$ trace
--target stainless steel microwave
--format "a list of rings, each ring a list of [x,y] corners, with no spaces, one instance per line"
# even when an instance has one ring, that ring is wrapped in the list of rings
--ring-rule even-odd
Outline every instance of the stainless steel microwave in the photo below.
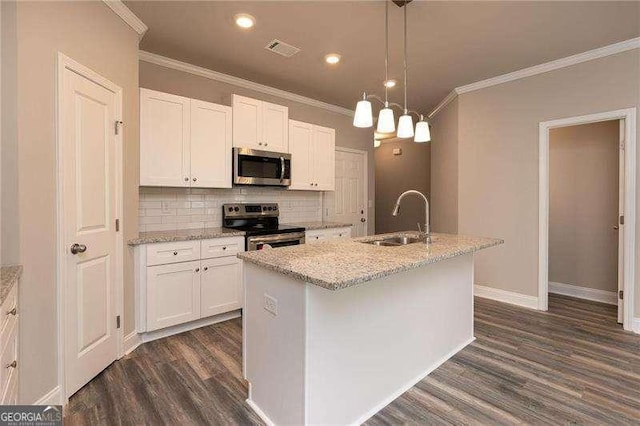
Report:
[[[291,181],[291,154],[256,150],[245,148],[233,148],[233,184],[240,185],[281,186],[285,187],[290,185]]]

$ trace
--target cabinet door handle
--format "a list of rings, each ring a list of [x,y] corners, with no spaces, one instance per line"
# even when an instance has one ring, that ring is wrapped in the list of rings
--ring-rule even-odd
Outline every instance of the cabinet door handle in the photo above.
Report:
[[[264,146],[268,146],[268,143],[265,143]]]
[[[9,364],[8,364],[4,367],[8,369],[11,368],[16,368],[17,366],[17,361],[15,360]]]
[[[197,274],[200,270],[200,268],[196,268],[195,271]]]
[[[192,182],[196,182],[197,180],[197,179],[195,176],[192,180],[194,181]]]
[[[208,267],[204,267],[204,271],[208,271]]]
[[[14,317],[17,313],[17,310],[15,306],[14,308],[7,312],[6,315],[14,315]]]
[[[264,144],[261,142],[259,142],[259,145],[261,146]]]
[[[228,247],[224,246],[223,245],[222,250],[226,250],[227,248]]]
[[[177,256],[178,254],[177,250],[176,252],[175,250],[173,253],[174,256]]]
[[[186,176],[184,179],[185,182],[188,182],[189,180],[188,176],[187,178]]]

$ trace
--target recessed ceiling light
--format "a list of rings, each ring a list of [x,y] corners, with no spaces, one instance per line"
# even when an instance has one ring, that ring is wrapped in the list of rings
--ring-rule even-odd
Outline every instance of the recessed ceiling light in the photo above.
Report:
[[[340,63],[341,55],[334,53],[330,53],[325,56],[325,60],[328,64],[333,65]]]
[[[392,88],[396,86],[397,82],[397,81],[393,79],[386,80],[388,81],[383,82],[384,86],[388,88]]]
[[[238,14],[234,17],[236,25],[244,29],[248,29],[253,27],[255,24],[255,18],[249,14],[241,13],[242,14]]]

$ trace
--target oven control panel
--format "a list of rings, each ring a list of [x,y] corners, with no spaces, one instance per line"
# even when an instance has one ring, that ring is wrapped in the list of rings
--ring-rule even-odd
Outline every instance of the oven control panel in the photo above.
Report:
[[[278,203],[263,203],[257,204],[247,203],[235,203],[233,204],[223,204],[223,218],[257,217],[271,216],[276,217],[279,215]]]

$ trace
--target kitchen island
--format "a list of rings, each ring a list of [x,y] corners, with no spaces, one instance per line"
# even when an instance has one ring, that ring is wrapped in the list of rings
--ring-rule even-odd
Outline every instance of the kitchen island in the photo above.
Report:
[[[473,252],[500,244],[502,240],[444,234],[432,234],[432,244],[416,243],[392,246],[371,244],[400,234],[393,234],[237,254],[244,261],[243,364],[245,377],[249,383],[249,405],[269,424],[360,424],[411,387],[473,340]],[[401,233],[410,239],[419,237],[418,233]]]

